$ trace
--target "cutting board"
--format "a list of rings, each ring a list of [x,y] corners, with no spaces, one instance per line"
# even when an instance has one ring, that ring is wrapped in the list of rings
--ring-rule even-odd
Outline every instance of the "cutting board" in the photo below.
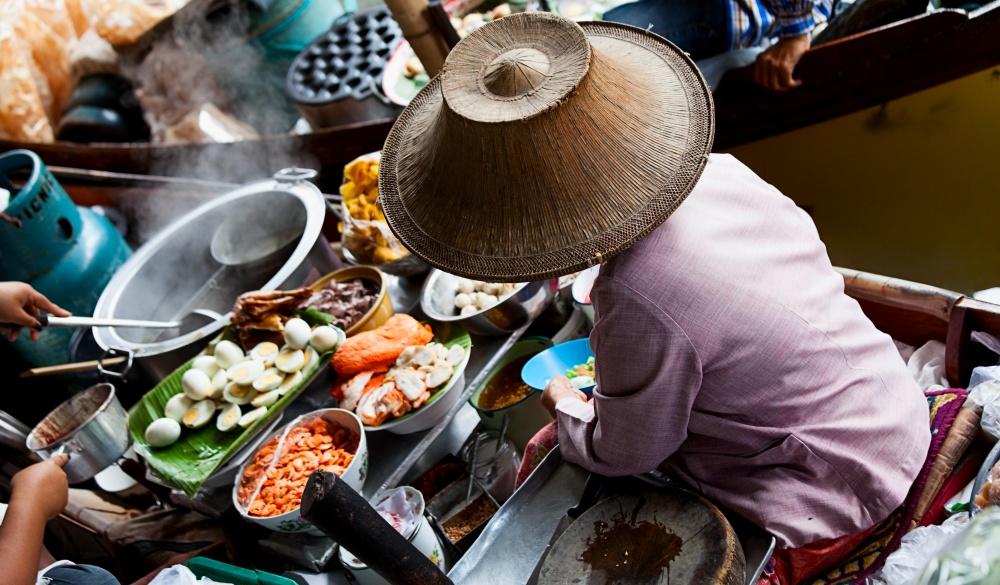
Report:
[[[661,490],[636,494],[616,495],[600,501],[568,527],[553,546],[539,573],[538,585],[559,585],[571,583],[583,585],[703,585],[710,583],[725,585],[742,585],[745,577],[745,560],[739,541],[724,515],[708,501],[693,493],[681,490]]]

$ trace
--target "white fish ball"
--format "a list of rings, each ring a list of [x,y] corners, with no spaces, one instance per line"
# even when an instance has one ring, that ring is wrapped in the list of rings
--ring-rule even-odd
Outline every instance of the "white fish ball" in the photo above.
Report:
[[[456,308],[462,309],[469,305],[473,304],[473,300],[470,294],[466,293],[460,293],[456,295],[454,303]]]
[[[461,279],[459,282],[458,289],[459,293],[463,293],[468,294],[473,292],[476,290],[474,282],[468,279]]]

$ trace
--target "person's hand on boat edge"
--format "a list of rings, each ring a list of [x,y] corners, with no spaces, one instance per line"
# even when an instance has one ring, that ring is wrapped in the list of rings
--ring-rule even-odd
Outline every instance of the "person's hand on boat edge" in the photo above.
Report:
[[[35,317],[41,310],[53,315],[61,317],[69,317],[70,313],[54,304],[28,284],[20,282],[0,282],[0,334],[7,336],[10,341],[15,341],[19,335],[22,327],[29,329],[32,342],[38,340],[42,327]]]
[[[577,398],[584,402],[588,402],[588,397],[583,392],[572,386],[570,380],[564,376],[555,376],[548,382],[540,400],[542,404],[554,419],[556,416],[556,406],[561,399],[565,398]]]
[[[809,33],[795,36],[781,38],[777,43],[763,52],[757,57],[754,68],[754,81],[759,85],[771,91],[786,91],[800,86],[803,81],[793,78],[795,68],[802,57],[809,49],[811,45]]]

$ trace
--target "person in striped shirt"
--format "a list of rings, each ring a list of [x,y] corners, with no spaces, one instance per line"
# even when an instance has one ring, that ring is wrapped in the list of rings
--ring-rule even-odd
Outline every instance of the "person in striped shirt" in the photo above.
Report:
[[[811,33],[816,26],[828,20],[832,9],[832,0],[641,0],[619,6],[604,13],[604,20],[624,23],[643,28],[648,28],[672,42],[696,60],[705,59],[729,51],[759,46],[774,38],[778,40],[758,56],[754,68],[754,80],[764,88],[775,91],[783,91],[799,86],[802,82],[794,78],[793,72],[800,59],[810,47]]]

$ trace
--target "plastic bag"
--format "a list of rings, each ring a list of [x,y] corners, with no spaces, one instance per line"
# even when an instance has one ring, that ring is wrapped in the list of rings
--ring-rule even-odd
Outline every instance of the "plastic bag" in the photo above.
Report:
[[[51,95],[42,75],[38,72],[24,42],[15,31],[13,24],[0,20],[0,96],[4,96],[0,103],[0,137],[18,141],[37,142],[53,142],[54,132],[46,111],[46,104],[51,105]]]
[[[982,428],[991,435],[1000,438],[1000,366],[990,366],[988,367],[977,367],[973,371],[969,387],[969,395],[967,401],[979,406],[983,409],[981,424]]]
[[[377,182],[380,153],[376,152],[357,158],[346,166],[344,172],[344,182],[340,189],[343,200],[343,221],[342,244],[359,262],[377,265],[386,264],[406,256],[410,253],[392,233],[377,202],[378,194]]]
[[[186,4],[189,0],[79,0],[80,9],[90,25],[98,34],[117,46],[132,44],[162,20],[172,15]]]
[[[969,523],[969,514],[963,513],[952,517],[942,524],[916,528],[903,537],[899,549],[890,555],[882,569],[868,580],[868,585],[911,585],[927,564],[928,559],[937,554],[947,545],[953,535],[965,529]]]
[[[1000,540],[1000,508],[991,508],[979,513],[966,529],[952,536],[938,552],[931,557],[915,585],[994,585],[1000,575],[1000,549],[997,545]]]
[[[211,580],[204,576],[199,580],[185,565],[176,565],[160,572],[148,585],[233,585],[231,584]]]

